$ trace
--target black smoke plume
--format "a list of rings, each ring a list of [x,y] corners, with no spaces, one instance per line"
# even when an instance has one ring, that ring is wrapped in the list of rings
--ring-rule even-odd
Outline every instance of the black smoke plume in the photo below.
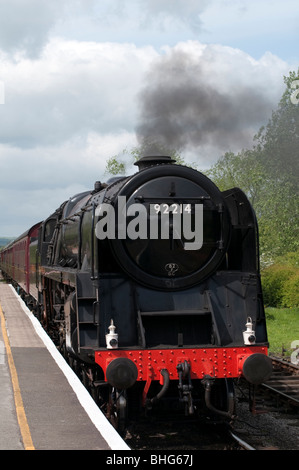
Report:
[[[163,56],[154,65],[148,74],[145,85],[139,96],[140,112],[140,121],[136,129],[136,133],[140,144],[144,146],[148,142],[154,143],[159,148],[167,148],[179,151],[199,149],[206,145],[212,146],[217,151],[223,152],[238,148],[248,147],[252,142],[253,136],[271,113],[272,105],[270,101],[261,91],[254,89],[254,85],[250,83],[245,86],[226,88],[221,85],[215,87],[215,80],[208,81],[205,66],[200,57],[197,61],[184,51],[172,51],[170,55]],[[156,149],[148,149],[147,153],[154,153]]]

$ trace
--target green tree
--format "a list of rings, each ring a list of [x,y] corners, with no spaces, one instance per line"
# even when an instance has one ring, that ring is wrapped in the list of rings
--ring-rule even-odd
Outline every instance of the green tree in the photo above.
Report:
[[[245,150],[237,154],[227,153],[206,173],[222,190],[235,186],[240,187],[248,196],[256,212],[259,224],[261,252],[263,259],[267,261],[290,251],[297,251],[299,247],[299,198],[298,191],[299,161],[299,106],[291,99],[294,95],[294,90],[292,86],[299,78],[299,73],[291,72],[289,76],[284,78],[286,89],[276,110],[272,114],[267,126],[261,128],[255,138],[256,145],[250,150]]]
[[[117,156],[112,156],[114,157],[110,157],[106,163],[105,173],[107,173],[113,175],[124,175],[126,172],[126,166],[124,162],[119,162]]]
[[[262,127],[255,138],[257,143],[257,147],[262,163],[267,169],[268,173],[279,182],[286,182],[291,185],[298,194],[299,158],[299,104],[293,101],[294,90],[293,86],[299,86],[299,68],[297,72],[292,71],[284,80],[286,87],[277,109],[273,114],[267,125]]]
[[[257,160],[255,152],[250,150],[244,150],[239,153],[228,152],[223,155],[212,168],[205,172],[206,175],[213,180],[216,185],[223,191],[235,187],[241,188],[247,195],[253,206],[257,206],[260,197],[261,189],[264,185],[265,177],[263,168],[259,161]]]
[[[299,192],[298,188],[299,168],[299,104],[293,101],[294,87],[299,77],[299,68],[297,72],[292,71],[284,80],[286,87],[277,109],[273,114],[266,127],[261,128],[255,139],[257,143],[256,151],[259,161],[263,167],[267,183],[264,190],[268,192],[263,195],[263,210],[260,229],[264,240],[266,251],[275,255],[285,254],[289,251],[296,251],[299,247]]]

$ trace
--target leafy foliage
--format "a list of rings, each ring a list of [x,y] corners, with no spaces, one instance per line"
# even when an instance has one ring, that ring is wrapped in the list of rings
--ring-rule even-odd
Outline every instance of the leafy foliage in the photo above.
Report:
[[[288,281],[284,284],[283,299],[282,303],[287,307],[299,307],[299,271],[296,271],[298,272],[293,275],[292,275]]]
[[[262,270],[262,280],[264,299],[264,303],[272,307],[299,307],[299,250],[296,252],[291,252],[277,258],[276,263]]]
[[[298,287],[299,277],[299,270],[288,266],[283,266],[275,264],[263,270],[262,275],[263,296],[265,305],[273,307],[294,307],[299,306],[299,291]]]
[[[120,162],[117,158],[117,156],[114,156],[109,158],[106,164],[105,172],[112,175],[124,175],[126,172],[126,166],[124,162]]]
[[[233,186],[238,186],[247,194],[255,210],[258,219],[262,262],[266,264],[281,255],[299,249],[299,194],[298,189],[299,167],[299,105],[292,102],[291,97],[294,92],[292,84],[297,81],[299,74],[299,69],[297,73],[291,72],[289,77],[284,77],[286,88],[276,111],[272,115],[266,127],[261,128],[255,138],[256,144],[252,150],[244,150],[238,154],[226,153],[206,174],[223,190]]]

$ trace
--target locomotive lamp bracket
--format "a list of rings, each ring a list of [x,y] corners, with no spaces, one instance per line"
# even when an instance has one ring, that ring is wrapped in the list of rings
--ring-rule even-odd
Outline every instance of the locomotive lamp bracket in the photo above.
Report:
[[[256,339],[255,335],[255,331],[253,329],[253,323],[251,318],[249,316],[245,325],[246,327],[246,331],[243,331],[243,336],[244,344],[246,345],[250,345],[254,344]]]
[[[111,319],[111,323],[109,327],[108,328],[109,332],[110,333],[106,334],[106,343],[107,349],[114,349],[118,347],[118,334],[114,332],[116,328],[114,324],[113,319]]]

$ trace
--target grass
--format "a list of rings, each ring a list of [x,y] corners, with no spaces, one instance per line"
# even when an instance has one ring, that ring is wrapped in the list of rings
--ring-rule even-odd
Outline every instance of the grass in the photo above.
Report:
[[[299,340],[299,307],[293,308],[274,308],[268,307],[266,310],[266,316],[268,336],[268,340],[270,344],[269,350],[270,354],[277,354],[281,355],[283,348],[285,356],[289,357],[294,350],[298,348]],[[296,341],[296,344],[293,345],[293,350],[291,344]]]

